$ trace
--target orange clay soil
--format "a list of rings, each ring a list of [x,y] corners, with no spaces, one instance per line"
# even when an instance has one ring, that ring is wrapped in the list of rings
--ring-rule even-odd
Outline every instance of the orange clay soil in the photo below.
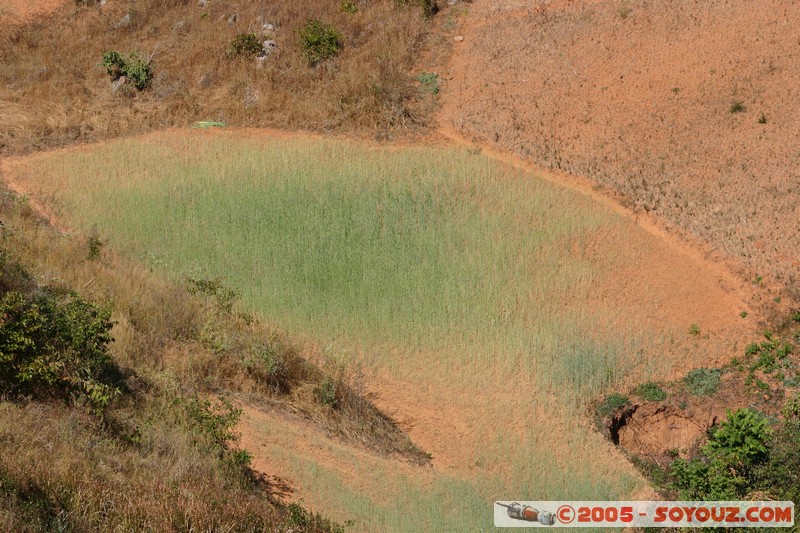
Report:
[[[766,283],[796,299],[800,293],[800,126],[796,119],[800,103],[800,72],[796,67],[800,54],[796,29],[800,24],[800,4],[771,0],[756,4],[746,1],[683,0],[678,2],[608,1],[479,0],[471,4],[457,31],[465,38],[455,46],[450,71],[442,73],[443,109],[439,117],[441,125],[467,138],[499,146],[547,168],[585,176],[618,192],[637,212],[652,213],[667,222],[665,226],[704,240],[707,250],[723,253],[740,262],[739,275],[753,280],[759,273]]]
[[[52,13],[66,1],[64,0],[4,0],[0,7],[0,21],[3,21],[4,17],[10,17],[24,23],[38,16],[43,16]]]

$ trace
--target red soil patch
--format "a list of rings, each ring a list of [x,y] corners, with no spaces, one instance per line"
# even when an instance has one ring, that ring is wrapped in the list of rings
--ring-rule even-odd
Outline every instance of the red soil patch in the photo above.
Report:
[[[545,167],[585,176],[622,194],[638,212],[652,213],[746,265],[749,280],[758,273],[787,287],[790,295],[800,295],[800,201],[797,173],[800,162],[800,126],[795,119],[800,102],[800,73],[795,67],[800,56],[796,33],[792,29],[800,25],[800,6],[774,0],[757,6],[748,1],[614,2],[486,0],[473,3],[459,30],[466,39],[456,47],[450,74],[443,79],[444,108],[439,120],[465,136],[496,144]],[[745,110],[736,113],[735,102],[741,102]]]
[[[39,16],[44,16],[53,12],[59,7],[64,4],[66,0],[4,0],[0,13],[0,19],[8,16],[21,22],[25,22],[33,19]]]

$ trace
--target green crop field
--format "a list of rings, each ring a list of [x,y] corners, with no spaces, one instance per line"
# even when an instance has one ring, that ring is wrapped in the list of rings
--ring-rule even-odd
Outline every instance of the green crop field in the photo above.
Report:
[[[356,530],[488,530],[493,499],[588,499],[625,498],[642,483],[591,427],[585,413],[586,402],[631,374],[648,379],[662,368],[652,356],[664,342],[655,332],[625,317],[610,304],[584,302],[588,289],[637,251],[608,249],[600,259],[586,252],[587,243],[599,232],[639,231],[634,224],[581,196],[462,148],[376,148],[348,141],[298,137],[236,139],[234,134],[191,132],[107,143],[95,150],[64,152],[30,160],[24,173],[35,194],[51,205],[65,224],[84,233],[95,232],[113,249],[130,253],[169,276],[218,277],[241,292],[244,306],[281,329],[361,368],[374,380],[384,376],[412,396],[401,401],[443,408],[441,448],[433,446],[434,463],[458,439],[446,468],[418,475],[393,468],[391,459],[373,458],[356,485],[328,462],[324,465],[292,448],[291,439],[272,451],[292,464],[308,503],[336,518],[356,520]],[[357,464],[346,446],[336,446],[339,463]]]

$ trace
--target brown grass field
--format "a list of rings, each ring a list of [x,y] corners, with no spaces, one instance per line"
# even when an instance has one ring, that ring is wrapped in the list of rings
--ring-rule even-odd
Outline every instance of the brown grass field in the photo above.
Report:
[[[800,193],[798,179],[800,129],[795,119],[800,100],[797,65],[799,51],[792,29],[800,20],[800,7],[793,2],[769,1],[756,8],[748,1],[609,2],[562,1],[522,2],[508,0],[476,3],[460,29],[466,39],[458,45],[446,84],[442,123],[506,149],[547,168],[583,176],[622,194],[627,202],[643,213],[651,213],[677,230],[711,245],[713,249],[738,262],[740,276],[782,286],[795,300],[800,283]]]

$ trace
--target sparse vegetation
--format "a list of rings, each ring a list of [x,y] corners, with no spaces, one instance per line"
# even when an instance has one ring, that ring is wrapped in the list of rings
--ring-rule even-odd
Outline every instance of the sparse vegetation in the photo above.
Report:
[[[689,372],[685,378],[684,383],[689,393],[696,396],[707,396],[713,394],[718,388],[720,383],[721,371],[717,369],[698,368]]]
[[[762,112],[759,117],[758,122],[760,124],[765,124],[767,123],[767,119],[766,115]]]
[[[623,408],[631,404],[628,397],[619,393],[612,393],[605,397],[604,399],[597,408],[598,415],[602,417],[606,417],[611,415]]]
[[[417,78],[417,80],[420,84],[423,90],[435,95],[439,93],[438,74],[427,72],[422,72]]]
[[[689,329],[689,333],[694,336],[699,336],[701,332],[700,327],[696,324],[692,324]]]
[[[231,56],[248,57],[253,57],[263,53],[264,49],[262,44],[257,35],[253,33],[245,33],[241,34],[238,34],[231,42],[229,51]]]
[[[150,60],[143,59],[137,52],[133,52],[126,57],[115,51],[110,51],[103,54],[101,64],[106,70],[112,81],[116,81],[123,76],[132,83],[135,88],[141,91],[147,88],[151,83],[153,74]]]
[[[667,394],[657,383],[651,382],[647,382],[637,386],[634,390],[634,393],[639,396],[648,401],[661,401],[667,398]]]
[[[736,101],[731,104],[729,111],[731,114],[735,114],[740,113],[746,111],[746,107],[743,103],[739,101]]]
[[[317,20],[308,20],[300,30],[298,31],[302,47],[309,65],[315,66],[322,61],[336,56],[339,52],[342,45],[342,34],[331,25]]]
[[[732,500],[744,497],[751,487],[749,480],[754,468],[763,463],[768,456],[767,446],[771,433],[764,415],[748,409],[742,409],[728,413],[728,419],[719,426],[711,435],[700,456],[690,460],[676,459],[669,467],[671,481],[669,488],[676,490],[679,498],[689,500]]]
[[[356,3],[352,0],[344,0],[341,4],[340,10],[343,12],[351,14],[354,14],[358,12],[358,7]]]

